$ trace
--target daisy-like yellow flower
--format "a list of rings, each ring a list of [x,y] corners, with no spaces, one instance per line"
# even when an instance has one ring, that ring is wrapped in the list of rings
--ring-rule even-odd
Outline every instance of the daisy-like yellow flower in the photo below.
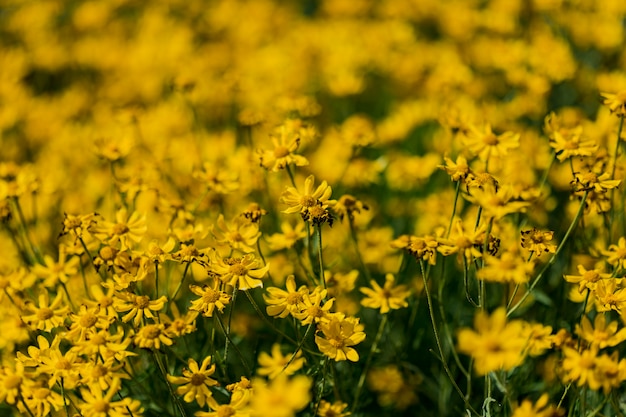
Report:
[[[51,389],[49,387],[43,386],[41,382],[32,380],[25,380],[22,386],[22,398],[28,408],[28,410],[20,403],[17,404],[21,415],[28,415],[31,413],[36,417],[46,417],[50,415],[52,409],[57,410],[61,409],[64,404],[64,399],[62,395]]]
[[[600,350],[609,347],[616,346],[626,340],[626,328],[622,328],[618,330],[618,321],[612,321],[607,324],[607,319],[605,314],[597,314],[594,320],[593,327],[587,315],[582,315],[581,323],[576,325],[576,333],[584,340],[592,346],[597,346]]]
[[[49,332],[54,328],[61,326],[64,322],[66,317],[70,310],[65,303],[61,292],[57,293],[52,303],[50,303],[49,292],[43,289],[38,298],[38,306],[28,300],[24,307],[25,311],[31,314],[26,314],[22,315],[22,320],[30,327],[38,330],[42,330]]]
[[[506,155],[511,150],[519,147],[519,141],[520,135],[512,132],[507,131],[497,136],[492,130],[490,124],[486,124],[482,130],[471,124],[466,132],[463,142],[466,147],[474,154],[478,156],[481,161],[487,161],[491,157],[500,157]]]
[[[254,254],[248,254],[241,258],[233,258],[219,259],[216,264],[211,265],[211,269],[218,274],[221,281],[240,290],[246,290],[263,286],[261,279],[266,275],[269,270],[269,263],[261,268],[259,260],[255,259]]]
[[[244,222],[240,221],[241,217],[236,218],[231,224],[227,224],[222,214],[220,214],[217,220],[216,227],[212,227],[212,232],[217,242],[221,244],[228,244],[232,249],[247,253],[254,252],[257,241],[261,234],[256,223]]]
[[[607,250],[602,251],[602,254],[607,257],[607,262],[611,265],[617,268],[626,269],[626,237],[620,237],[617,244],[610,244]]]
[[[338,401],[331,403],[327,401],[322,400],[319,405],[317,412],[317,416],[322,417],[348,417],[351,413],[345,410],[348,408],[348,404]]]
[[[170,236],[165,243],[161,245],[159,243],[156,239],[152,240],[149,245],[147,250],[144,254],[152,263],[159,264],[163,264],[167,260],[172,258],[170,253],[172,252],[176,245],[176,241]]]
[[[32,377],[25,373],[24,364],[19,361],[15,361],[15,365],[14,369],[4,366],[0,368],[0,402],[10,404],[15,404],[20,394],[21,387],[23,379],[32,379]]]
[[[554,233],[553,231],[544,232],[534,228],[521,231],[521,246],[531,252],[539,255],[545,252],[550,253],[555,253],[556,249],[556,244],[550,243],[553,239]]]
[[[115,401],[112,398],[119,392],[121,385],[120,379],[115,379],[111,385],[107,388],[103,388],[96,384],[91,384],[84,388],[81,388],[81,395],[83,403],[79,405],[80,413],[85,417],[126,417],[130,415],[140,417],[143,412],[140,402],[127,397],[121,400]]]
[[[78,257],[68,257],[64,246],[62,244],[59,248],[59,252],[58,261],[55,262],[51,256],[47,255],[44,256],[44,261],[45,265],[36,265],[32,268],[32,272],[38,277],[43,279],[43,285],[47,288],[54,289],[59,284],[65,284],[72,277],[78,274],[78,267],[80,260]]]
[[[147,230],[145,215],[135,211],[129,215],[127,208],[121,208],[116,213],[115,222],[103,221],[98,223],[94,229],[93,234],[105,244],[111,246],[115,246],[118,242],[121,250],[129,249],[133,242],[136,243],[140,242]]]
[[[140,328],[135,335],[133,340],[135,345],[141,348],[160,350],[162,344],[170,346],[174,343],[166,333],[164,324],[148,324]]]
[[[286,375],[282,375],[266,383],[262,380],[258,379],[253,380],[254,390],[254,395],[250,398],[250,417],[264,417],[268,416],[277,417],[291,417],[295,416],[297,412],[303,409],[310,404],[311,398],[311,392],[312,380],[309,376],[299,375],[289,379]]]
[[[456,219],[453,225],[448,238],[439,238],[438,241],[437,251],[446,256],[457,253],[460,261],[464,257],[468,262],[473,259],[482,257],[482,253],[480,249],[484,246],[486,228],[485,224],[473,229],[467,230],[463,223],[462,219]]]
[[[62,236],[69,233],[77,239],[82,238],[84,233],[89,231],[95,226],[96,222],[96,213],[89,213],[85,215],[71,215],[64,212],[63,228],[61,234]]]
[[[167,379],[173,384],[180,385],[176,390],[176,394],[183,395],[183,400],[189,403],[196,401],[202,408],[207,403],[207,399],[213,396],[210,387],[218,385],[217,381],[210,377],[214,374],[216,368],[215,364],[211,364],[211,356],[206,356],[200,365],[193,359],[189,359],[187,367],[182,370],[182,376],[167,375]]]
[[[280,201],[289,206],[283,213],[301,213],[304,217],[313,207],[320,206],[326,209],[329,205],[333,205],[335,201],[329,199],[332,193],[332,189],[325,180],[314,190],[314,176],[311,175],[306,178],[302,194],[295,187],[288,187],[283,193]]]
[[[258,375],[267,376],[270,380],[275,378],[282,374],[289,376],[301,369],[304,364],[305,360],[302,356],[302,352],[300,349],[291,363],[289,363],[292,354],[286,355],[286,356],[282,354],[280,344],[276,343],[272,345],[271,354],[265,352],[261,352],[258,357],[259,368],[257,370]]]
[[[496,189],[495,187],[486,187],[482,189],[477,188],[472,190],[470,195],[463,195],[467,200],[480,206],[483,210],[483,215],[488,218],[492,218],[498,220],[509,214],[516,213],[525,212],[530,203],[525,201],[514,199],[514,194],[512,188],[504,186]]]
[[[219,312],[222,312],[226,305],[230,303],[231,297],[227,294],[219,289],[219,281],[215,279],[212,286],[206,285],[202,287],[194,285],[189,285],[190,291],[201,298],[191,301],[190,309],[201,313],[206,317],[212,317],[215,308],[217,308]]]
[[[605,273],[598,269],[587,270],[584,266],[579,264],[577,268],[579,275],[564,275],[564,279],[569,283],[578,284],[578,289],[579,293],[583,293],[587,289],[591,290],[595,290],[598,282],[603,279],[609,279],[611,275],[607,273]]]
[[[561,366],[563,373],[563,378],[565,383],[574,382],[579,386],[586,385],[594,390],[599,389],[601,385],[596,372],[596,362],[598,351],[597,347],[593,347],[579,351],[573,348],[564,346],[562,350],[564,356],[562,362]]]
[[[603,100],[603,104],[609,107],[610,111],[618,116],[623,118],[626,114],[626,90],[623,90],[616,93],[601,93]]]
[[[101,329],[107,329],[112,321],[112,319],[106,316],[106,313],[101,313],[99,306],[90,308],[85,305],[80,305],[78,313],[70,313],[71,324],[68,331],[63,336],[74,343],[84,340],[89,336]]]
[[[301,311],[297,313],[292,313],[293,316],[300,320],[302,325],[307,325],[313,322],[318,323],[322,321],[326,321],[330,314],[330,310],[333,306],[334,298],[324,301],[328,291],[317,286],[315,289],[304,296],[302,302],[303,305]]]
[[[439,165],[438,168],[444,169],[449,176],[450,176],[451,180],[455,182],[463,180],[469,175],[471,170],[468,163],[467,159],[463,155],[459,155],[455,161],[452,161],[449,157],[444,157],[445,165]]]
[[[527,340],[523,322],[519,320],[507,321],[505,308],[499,308],[490,316],[481,311],[474,318],[474,329],[463,328],[458,331],[458,351],[474,358],[474,369],[477,375],[484,375],[495,370],[509,370],[521,364],[524,358],[523,353]]]
[[[626,308],[626,288],[623,287],[622,279],[611,278],[606,280],[599,281],[594,292],[597,312],[605,312],[613,310],[621,314]]]
[[[374,279],[370,281],[372,288],[360,288],[360,291],[368,297],[361,300],[362,305],[369,308],[380,309],[380,314],[386,314],[392,309],[400,309],[408,306],[406,299],[410,296],[411,292],[406,285],[395,285],[395,278],[393,274],[387,273],[385,279],[385,283],[382,288]]]
[[[267,305],[266,310],[268,315],[274,317],[285,318],[290,314],[294,315],[300,313],[304,308],[304,297],[309,294],[308,288],[304,285],[297,289],[296,287],[294,275],[289,275],[285,281],[286,290],[275,287],[270,287],[266,289],[267,294],[263,294],[263,297]]]
[[[559,161],[563,161],[573,156],[591,156],[598,150],[598,146],[595,140],[589,139],[583,136],[583,131],[582,126],[578,125],[572,126],[565,125],[561,118],[553,112],[545,117],[544,125],[544,129],[550,140],[550,145],[554,150]]]
[[[167,301],[167,297],[163,296],[160,297],[156,300],[151,300],[150,297],[143,295],[137,295],[127,291],[115,293],[113,308],[118,312],[125,313],[121,320],[126,323],[132,320],[134,325],[137,326],[146,318],[154,319],[156,317],[152,312],[157,312],[162,309]]]
[[[360,213],[364,210],[369,210],[368,206],[354,196],[347,194],[343,194],[332,208],[341,221],[344,217],[348,217],[349,221],[353,222],[355,218],[355,213]]]
[[[533,262],[528,262],[516,253],[508,251],[503,253],[499,257],[489,256],[485,257],[485,266],[477,271],[477,279],[492,282],[510,282],[518,284],[528,283],[534,268]]]
[[[278,251],[284,249],[290,249],[300,240],[306,238],[305,224],[302,222],[298,222],[295,227],[292,227],[290,223],[284,222],[280,225],[282,233],[277,233],[266,237],[266,240],[270,248],[274,251]]]
[[[560,409],[550,404],[549,403],[549,398],[548,394],[544,394],[534,403],[526,398],[519,406],[514,409],[512,417],[552,417],[560,415]]]
[[[420,237],[409,235],[401,235],[390,243],[391,248],[398,249],[403,249],[405,250],[418,261],[423,260],[427,261],[431,265],[436,265],[437,253],[439,245],[439,241],[434,237],[429,235]]]
[[[298,149],[300,142],[300,138],[297,132],[285,125],[281,125],[276,130],[276,134],[272,134],[271,137],[274,148],[271,150],[258,150],[261,166],[270,171],[275,172],[284,169],[289,165],[302,166],[308,165],[309,161],[303,156],[293,153]]]
[[[228,194],[238,189],[240,185],[236,173],[210,162],[205,162],[200,169],[195,170],[192,175],[196,179],[200,181],[210,190],[218,194]]]
[[[572,182],[575,191],[579,192],[582,191],[592,191],[596,193],[605,193],[607,190],[616,188],[621,182],[621,180],[616,180],[612,179],[609,173],[598,174],[592,171],[587,171],[580,173],[575,173],[575,178]]]
[[[367,335],[363,332],[364,326],[360,324],[358,318],[346,317],[340,313],[330,314],[329,321],[319,323],[318,330],[323,336],[323,337],[318,334],[315,335],[315,341],[321,353],[336,361],[340,361],[349,360],[356,363],[359,359],[357,351],[352,347],[362,342]]]

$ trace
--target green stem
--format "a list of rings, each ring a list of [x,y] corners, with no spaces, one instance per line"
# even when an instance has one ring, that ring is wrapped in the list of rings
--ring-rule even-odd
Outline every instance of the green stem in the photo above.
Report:
[[[349,219],[350,234],[355,250],[356,256],[357,254],[357,259],[362,270],[367,283],[371,280],[371,276],[368,269],[365,264],[362,257],[361,252],[358,245],[358,240],[353,220]]]
[[[232,340],[229,333],[225,327],[221,320],[221,316],[219,312],[217,312],[216,319],[220,328],[222,331],[226,339],[226,344],[230,343],[235,351],[239,357],[242,364],[243,365],[248,376],[252,375],[250,368],[247,363],[244,356],[236,345]],[[225,367],[226,365],[226,355],[224,358]]]
[[[228,357],[228,351],[230,340],[231,323],[233,311],[234,311],[236,301],[238,292],[239,292],[237,288],[234,288],[233,293],[232,301],[230,305],[227,324],[226,329],[226,340],[224,352],[224,361],[226,364]]]
[[[281,371],[281,373],[285,371],[288,367],[295,359],[297,355],[297,354],[301,349],[304,344],[305,343],[310,331],[311,330],[313,326],[313,322],[311,322],[307,327],[307,328],[299,344],[287,363],[285,365]]]
[[[315,227],[317,236],[318,250],[318,254],[319,270],[320,268],[319,274],[319,278],[324,289],[326,289],[326,282],[324,276],[324,269],[322,251],[322,234],[321,225],[317,224]]]
[[[445,372],[454,388],[463,400],[466,408],[476,415],[480,415],[471,405],[456,382],[454,377],[445,359],[442,344],[439,335],[435,318],[432,299],[429,288],[428,287],[427,276],[424,265],[424,261],[420,260],[419,262],[422,275],[429,313],[433,331],[439,355],[441,361]]]
[[[173,400],[175,405],[179,412],[182,417],[187,417],[186,413],[183,406],[180,401],[167,377],[167,372],[157,352],[151,350],[152,355],[155,362],[168,388],[168,390]]]
[[[69,417],[69,412],[66,395],[65,391],[64,386],[63,378],[60,378],[59,385],[60,383],[61,393],[63,398],[63,402],[64,408],[66,415],[66,417]]]
[[[457,208],[458,201],[460,193],[460,189],[461,183],[460,179],[457,183],[455,191],[455,195],[453,205],[452,212],[448,228],[447,230],[446,239],[449,238],[454,220]]]
[[[186,278],[191,262],[187,262],[181,279],[171,299],[172,303],[174,301],[182,286]]]
[[[351,413],[358,409],[358,404],[361,392],[364,385],[365,379],[370,366],[383,333],[387,323],[388,319],[388,314],[384,314],[379,326],[375,339],[372,345],[367,359],[364,367],[362,371],[357,385],[355,394],[353,404],[351,408]]]
[[[556,262],[556,257],[560,254],[573,230],[582,216],[589,191],[585,191],[582,198],[577,212],[564,237],[551,258],[544,266],[521,299],[507,312],[507,318],[523,304],[523,303],[543,277],[548,268]]]

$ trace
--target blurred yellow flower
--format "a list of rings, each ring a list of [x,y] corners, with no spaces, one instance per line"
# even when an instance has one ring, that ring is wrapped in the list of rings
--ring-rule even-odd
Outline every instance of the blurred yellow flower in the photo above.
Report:
[[[361,304],[365,307],[379,309],[381,314],[387,314],[390,310],[403,308],[408,306],[406,299],[410,296],[411,292],[406,285],[395,285],[395,278],[393,274],[388,273],[385,277],[385,283],[382,288],[375,280],[370,280],[371,289],[363,287],[359,289],[367,297],[361,300]]]

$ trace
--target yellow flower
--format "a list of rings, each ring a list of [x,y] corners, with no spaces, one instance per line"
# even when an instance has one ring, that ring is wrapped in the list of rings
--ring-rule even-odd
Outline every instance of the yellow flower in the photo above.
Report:
[[[275,287],[270,287],[266,289],[267,295],[263,293],[263,298],[268,305],[266,308],[267,314],[274,317],[285,318],[290,314],[295,315],[301,312],[304,308],[304,299],[309,293],[307,287],[303,285],[298,289],[296,289],[295,279],[294,275],[289,275],[286,280],[286,290]]]
[[[64,305],[63,295],[61,292],[57,293],[52,303],[50,303],[49,294],[46,290],[42,290],[38,299],[40,305],[36,306],[28,300],[25,304],[25,310],[31,314],[22,315],[22,320],[30,327],[48,332],[54,328],[63,325],[67,314],[70,310],[68,305]]]
[[[248,254],[241,258],[235,258],[219,259],[216,264],[211,265],[211,269],[216,273],[220,275],[219,279],[223,282],[240,290],[246,290],[263,286],[261,279],[266,275],[269,270],[269,263],[260,268],[260,262],[254,258],[254,254]]]
[[[489,124],[486,124],[482,130],[471,124],[465,135],[463,142],[466,147],[474,154],[478,156],[482,161],[486,161],[493,157],[498,157],[506,155],[508,151],[519,147],[519,141],[520,135],[512,132],[505,132],[500,135],[494,134]]]
[[[285,125],[281,125],[277,130],[276,134],[271,135],[272,142],[274,146],[274,150],[258,150],[261,166],[268,170],[275,172],[284,169],[289,165],[302,166],[308,166],[309,162],[305,157],[293,153],[298,149],[300,142],[300,138],[297,132],[294,131]]]
[[[334,299],[325,300],[328,291],[317,286],[313,291],[304,295],[302,302],[303,306],[300,312],[293,312],[292,315],[301,321],[301,325],[307,325],[313,322],[317,323],[326,320],[330,314],[329,312],[333,305]]]
[[[285,356],[282,354],[280,344],[276,343],[272,345],[271,351],[271,355],[265,352],[261,352],[258,357],[259,368],[257,370],[258,375],[267,376],[270,380],[275,378],[282,374],[289,376],[301,369],[304,364],[305,359],[301,357],[302,351],[299,349],[293,361],[289,364],[292,354]]]
[[[401,236],[391,242],[390,241],[390,246],[395,249],[404,249],[417,260],[426,260],[431,266],[436,264],[437,251],[439,250],[439,242],[435,237],[427,235],[422,237],[407,235],[401,235]],[[442,251],[446,251],[446,248],[442,248]]]
[[[553,241],[554,231],[543,232],[535,228],[531,229],[521,231],[521,246],[529,251],[538,255],[544,252],[555,253],[556,249],[556,245],[548,242]]]
[[[379,309],[381,314],[387,313],[392,309],[398,309],[409,306],[406,300],[411,294],[406,285],[395,285],[395,277],[391,273],[386,274],[384,287],[381,288],[374,280],[370,281],[372,288],[360,288],[360,291],[368,297],[361,300],[361,304],[365,307]]]
[[[15,361],[15,366],[14,370],[4,365],[0,370],[0,402],[10,404],[15,404],[20,394],[22,382],[25,379],[32,379],[31,375],[25,374],[24,365],[21,361]]]
[[[270,248],[274,251],[278,251],[284,249],[290,249],[300,240],[306,237],[305,226],[304,222],[298,222],[294,228],[287,222],[283,222],[280,227],[282,233],[277,233],[267,237],[266,240]]]
[[[173,342],[165,332],[165,326],[162,324],[150,324],[144,326],[139,329],[134,337],[134,344],[141,348],[152,349],[160,349],[162,343],[163,344],[169,346],[173,344]]]
[[[606,280],[599,281],[594,292],[597,312],[605,312],[613,310],[621,314],[622,311],[626,309],[626,289],[622,285],[622,279],[611,278]]]
[[[25,380],[22,389],[22,397],[29,411],[28,412],[20,402],[18,405],[21,415],[27,415],[31,412],[36,417],[46,417],[50,415],[52,409],[58,410],[64,406],[64,398],[58,393],[47,387],[41,385],[41,383],[29,380]]]
[[[181,385],[176,390],[176,394],[183,395],[183,400],[189,403],[195,401],[202,407],[207,403],[207,399],[213,396],[210,387],[218,385],[218,382],[209,377],[215,373],[216,364],[211,364],[211,356],[206,356],[199,367],[195,359],[189,359],[187,368],[182,370],[183,377],[168,375],[167,378],[172,384]]]
[[[605,193],[607,190],[616,188],[621,182],[621,180],[616,180],[610,179],[611,177],[609,173],[603,173],[599,175],[591,171],[580,173],[575,173],[575,178],[572,182],[575,191],[579,192],[582,191],[592,191],[596,193]]]
[[[626,90],[623,90],[616,93],[600,93],[603,98],[603,104],[609,107],[610,111],[618,116],[623,118],[626,114]]]
[[[257,241],[261,234],[256,223],[242,222],[239,217],[229,225],[224,221],[224,217],[221,213],[217,220],[216,227],[212,227],[212,232],[217,242],[221,244],[228,244],[232,249],[241,251],[245,253],[254,252]]]
[[[513,196],[513,191],[511,187],[502,187],[498,189],[494,187],[487,187],[484,189],[473,189],[470,195],[463,195],[467,200],[480,206],[483,210],[483,215],[488,218],[492,218],[498,220],[511,213],[516,213],[525,212],[530,203],[525,201],[516,200]]]
[[[91,213],[84,215],[70,215],[64,212],[63,228],[61,234],[63,235],[69,233],[77,239],[81,238],[83,237],[83,233],[88,232],[95,226],[96,222],[95,218],[97,213]]]
[[[157,312],[162,309],[167,301],[167,297],[162,296],[156,300],[151,300],[148,296],[142,295],[137,295],[127,291],[116,293],[113,305],[116,311],[124,313],[127,312],[122,318],[122,322],[126,323],[132,320],[134,325],[137,326],[146,318],[155,319],[156,317],[152,312]]]
[[[527,283],[534,269],[533,262],[528,262],[516,253],[507,251],[502,253],[500,257],[488,256],[485,259],[485,266],[477,271],[477,279],[492,282],[512,282],[518,284]]]
[[[314,176],[311,175],[306,178],[303,193],[300,193],[295,187],[289,187],[282,193],[281,202],[290,206],[282,212],[287,213],[300,213],[303,215],[308,215],[308,213],[313,207],[320,206],[325,209],[330,205],[334,204],[335,200],[329,200],[333,189],[324,181],[314,190]]]
[[[129,215],[126,208],[121,208],[116,213],[116,218],[115,222],[111,222],[105,221],[98,223],[93,232],[105,245],[113,246],[119,242],[120,246],[120,250],[124,250],[129,249],[132,242],[136,243],[140,242],[147,230],[145,214],[143,215],[136,211]]]
[[[81,305],[77,314],[71,312],[69,316],[71,321],[70,329],[63,336],[74,343],[84,340],[101,329],[107,329],[112,321],[112,319],[106,316],[106,313],[101,313],[99,307],[92,307],[90,308],[85,305]]]
[[[468,176],[470,172],[470,168],[467,160],[463,155],[459,155],[454,163],[449,157],[444,157],[445,165],[439,165],[438,168],[443,168],[450,177],[452,181],[457,181],[464,180]]]
[[[527,343],[527,339],[523,324],[520,320],[506,321],[506,308],[499,308],[490,316],[481,311],[474,317],[474,326],[475,330],[467,328],[460,329],[458,333],[458,351],[474,358],[474,370],[479,375],[484,375],[490,372],[500,370],[509,370],[521,364],[524,358],[523,353]]]
[[[219,289],[219,281],[215,279],[212,286],[205,285],[201,287],[194,285],[190,285],[190,291],[201,298],[192,301],[190,309],[200,312],[206,317],[211,317],[216,307],[221,313],[225,307],[230,301],[231,297],[227,294]]]
[[[346,215],[351,223],[353,222],[355,217],[355,213],[361,213],[362,210],[369,210],[368,206],[353,196],[348,194],[343,194],[339,199],[333,207],[334,214],[335,212],[341,221]]]
[[[315,341],[321,353],[336,361],[340,361],[349,360],[356,363],[360,358],[356,350],[352,347],[360,343],[365,339],[366,335],[363,331],[364,326],[360,324],[358,319],[350,317],[346,318],[343,314],[339,313],[332,314],[328,321],[319,323],[318,328],[324,337],[315,334]]]
[[[613,266],[618,267],[622,269],[626,269],[626,237],[620,237],[617,244],[611,244],[608,249],[602,252],[603,255],[607,257],[607,262]]]
[[[595,140],[584,138],[582,134],[582,126],[578,125],[572,126],[567,125],[553,112],[545,117],[544,129],[550,140],[550,146],[555,150],[558,161],[563,161],[573,156],[591,156],[597,151],[598,146]]]
[[[615,321],[611,321],[607,326],[607,319],[605,314],[597,314],[594,320],[593,327],[587,315],[583,315],[581,319],[581,323],[576,325],[576,332],[582,339],[586,341],[592,346],[597,346],[600,350],[609,347],[616,346],[626,340],[626,328],[621,328],[618,332],[618,323]]]
[[[59,246],[59,254],[57,263],[50,255],[44,255],[44,261],[45,265],[36,265],[32,268],[32,272],[38,277],[43,279],[43,285],[47,288],[54,289],[59,284],[66,284],[70,278],[78,274],[78,265],[81,259],[77,257],[72,257],[68,259],[67,253],[64,246]]]
[[[121,385],[120,379],[115,379],[107,391],[96,384],[91,384],[84,388],[81,388],[81,395],[84,403],[79,405],[82,417],[125,417],[132,415],[139,417],[143,412],[140,402],[127,397],[117,401],[113,401],[113,396],[119,393]]]
[[[312,385],[312,381],[310,377],[301,375],[288,379],[285,374],[274,379],[268,383],[256,379],[253,381],[254,389],[254,394],[251,399],[250,404],[250,415],[254,417],[264,417],[268,416],[277,417],[295,417],[296,413],[306,407],[311,402],[311,396],[310,389]]]
[[[579,293],[583,293],[587,289],[591,290],[595,290],[598,282],[603,279],[609,279],[611,274],[604,273],[597,269],[587,270],[584,266],[579,264],[577,268],[580,275],[564,275],[565,280],[570,283],[578,284],[578,289]]]
[[[338,401],[331,404],[329,401],[322,400],[319,405],[317,412],[317,416],[322,417],[348,417],[351,413],[345,410],[348,408],[348,404]]]
[[[552,405],[548,405],[549,398],[548,394],[543,394],[534,404],[529,400],[524,400],[521,405],[515,408],[511,417],[551,417],[560,415],[560,409]]]
[[[567,347],[563,347],[562,351],[564,356],[562,360],[563,379],[565,383],[574,382],[579,386],[588,385],[592,390],[597,390],[601,385],[596,372],[596,361],[598,351],[596,347],[585,349],[580,352],[573,348]]]
[[[193,177],[201,182],[210,190],[218,194],[228,194],[238,189],[240,185],[236,173],[210,162],[205,162],[201,169],[195,170],[193,173]]]

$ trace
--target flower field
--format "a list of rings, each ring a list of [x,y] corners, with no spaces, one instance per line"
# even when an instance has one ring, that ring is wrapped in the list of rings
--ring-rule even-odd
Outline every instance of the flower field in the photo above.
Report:
[[[626,1],[608,0],[229,0],[141,2],[134,0],[3,0],[0,4],[0,386],[0,415],[11,417],[311,417],[422,416],[545,417],[626,415],[626,214],[625,164],[626,70]]]

